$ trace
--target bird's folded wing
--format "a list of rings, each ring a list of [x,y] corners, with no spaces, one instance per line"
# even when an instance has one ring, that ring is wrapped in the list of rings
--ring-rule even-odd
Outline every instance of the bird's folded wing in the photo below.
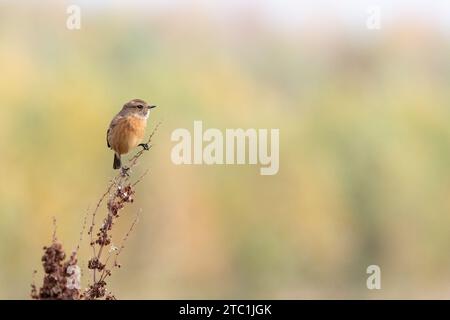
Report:
[[[107,131],[107,137],[106,135],[107,144],[108,148],[111,148],[111,145],[109,141],[110,134],[112,130],[123,118],[123,117],[118,115],[112,120],[109,127]]]

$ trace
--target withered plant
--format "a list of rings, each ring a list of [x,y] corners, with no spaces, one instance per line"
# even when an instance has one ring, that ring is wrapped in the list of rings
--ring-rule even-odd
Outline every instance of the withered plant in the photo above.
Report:
[[[127,168],[123,168],[109,183],[105,191],[98,201],[93,211],[88,211],[85,215],[78,244],[71,254],[67,256],[63,247],[56,237],[56,224],[54,220],[54,231],[51,245],[44,247],[44,253],[41,259],[44,271],[43,283],[39,290],[33,282],[30,296],[34,299],[76,300],[117,299],[107,288],[107,281],[114,269],[122,266],[117,262],[126,242],[138,221],[139,213],[135,217],[128,231],[123,237],[119,246],[114,246],[112,240],[112,231],[120,216],[121,211],[129,204],[133,203],[135,194],[135,188],[147,174],[147,169],[137,180],[132,181],[132,169],[137,165],[140,158],[149,147],[153,137],[159,127],[160,123],[155,127],[143,149],[139,151],[129,160]],[[78,255],[86,227],[92,254],[88,261],[87,267],[91,272],[92,277],[86,289],[82,290],[81,285],[81,269],[78,264]],[[97,219],[102,208],[106,202],[106,211],[98,227]]]

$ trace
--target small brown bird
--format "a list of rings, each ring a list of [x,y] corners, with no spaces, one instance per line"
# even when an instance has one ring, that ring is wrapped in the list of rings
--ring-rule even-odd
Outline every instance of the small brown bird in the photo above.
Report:
[[[151,109],[157,106],[147,104],[146,102],[140,99],[133,99],[125,104],[122,109],[113,119],[110,124],[107,134],[107,146],[111,149],[115,151],[114,157],[113,168],[118,169],[122,167],[121,162],[121,155],[128,153],[132,149],[139,145],[148,151],[149,147],[147,144],[141,143],[144,136],[148,117]]]

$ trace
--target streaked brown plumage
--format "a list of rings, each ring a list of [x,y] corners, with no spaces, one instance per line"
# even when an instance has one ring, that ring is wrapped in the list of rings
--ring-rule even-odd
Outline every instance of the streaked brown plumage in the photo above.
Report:
[[[141,143],[144,137],[148,117],[151,109],[155,107],[146,103],[146,102],[140,99],[133,99],[125,104],[120,112],[112,120],[107,133],[107,146],[115,151],[113,167],[115,169],[121,168],[121,155],[126,154]],[[145,148],[149,146],[141,145]]]

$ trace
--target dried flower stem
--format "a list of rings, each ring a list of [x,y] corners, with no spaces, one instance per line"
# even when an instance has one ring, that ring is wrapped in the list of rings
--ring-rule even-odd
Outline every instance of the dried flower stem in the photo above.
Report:
[[[117,262],[119,256],[125,246],[125,244],[130,235],[138,221],[139,221],[139,212],[135,217],[128,231],[123,238],[120,246],[117,250],[114,261],[113,266],[114,267],[119,267],[120,269],[120,265]],[[101,275],[100,280],[100,281],[105,280],[107,276],[111,274],[112,273],[108,273],[106,268],[105,268]],[[105,261],[105,266],[107,266],[109,261],[111,257],[112,252],[111,250],[108,254],[107,258]]]
[[[89,287],[86,294],[86,299],[95,299],[104,297],[106,293],[106,284],[105,279],[111,275],[111,270],[107,267],[110,260],[111,252],[103,259],[103,254],[106,246],[112,243],[112,238],[111,231],[115,221],[119,216],[119,212],[124,208],[126,204],[134,202],[134,187],[148,174],[149,170],[147,170],[133,183],[130,182],[130,177],[128,173],[131,169],[137,165],[139,158],[143,155],[146,150],[142,149],[129,159],[129,166],[126,171],[122,170],[111,182],[107,190],[100,199],[92,215],[92,222],[89,231],[91,238],[91,246],[93,249],[93,256],[89,261],[88,268],[93,270],[93,282]],[[93,232],[95,225],[95,217],[101,205],[109,194],[107,205],[108,212],[99,230],[94,240]],[[133,222],[130,229],[125,236],[121,246],[115,257],[113,268],[117,266],[117,259],[118,255],[122,250],[124,243],[133,229],[138,220],[137,217]],[[146,143],[149,145],[161,122],[155,126]],[[101,272],[99,278],[97,278],[97,271]]]
[[[86,229],[87,224],[87,220],[89,213],[89,207],[88,207],[84,216],[82,225],[82,229],[81,229],[78,243],[74,252],[77,253],[78,253],[79,250],[83,239],[84,232]]]
[[[56,235],[57,228],[55,217],[52,222],[54,227],[51,246],[44,248],[45,253],[42,258],[43,265],[45,273],[43,285],[38,292],[33,279],[31,294],[33,299],[95,299],[104,298],[108,300],[115,300],[114,296],[106,291],[106,278],[111,275],[111,270],[107,268],[114,250],[114,263],[111,268],[120,267],[117,261],[120,254],[124,248],[126,242],[139,219],[139,214],[137,214],[129,229],[123,238],[120,247],[108,252],[103,264],[102,262],[105,247],[112,243],[112,228],[122,209],[129,203],[133,203],[135,191],[134,187],[142,181],[150,170],[146,170],[134,183],[130,182],[130,169],[137,165],[139,159],[146,149],[142,149],[129,159],[129,168],[117,174],[109,183],[106,190],[101,196],[91,214],[88,209],[84,217],[79,239],[77,246],[68,259],[62,246],[57,240]],[[92,249],[92,256],[88,263],[88,268],[93,271],[93,281],[84,293],[80,293],[80,284],[81,270],[77,264],[77,255],[81,245],[86,228],[89,214],[92,215],[88,231],[90,238],[90,245]],[[93,233],[95,228],[97,215],[106,198],[107,213],[95,237]],[[148,146],[161,123],[160,121],[155,127],[146,143]],[[97,280],[97,271],[101,273]]]

